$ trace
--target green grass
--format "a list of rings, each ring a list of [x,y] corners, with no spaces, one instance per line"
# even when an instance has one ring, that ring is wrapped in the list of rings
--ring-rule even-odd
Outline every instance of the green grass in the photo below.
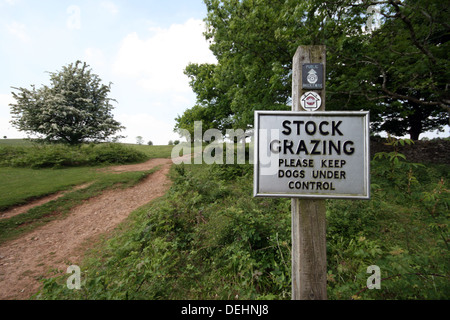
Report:
[[[83,201],[98,195],[104,190],[118,187],[125,188],[130,187],[138,183],[150,174],[158,170],[160,167],[156,167],[151,170],[138,172],[128,172],[119,174],[105,173],[96,173],[84,171],[84,177],[80,177],[84,182],[93,181],[93,184],[84,189],[72,191],[57,199],[40,206],[31,209],[25,213],[12,217],[8,219],[0,220],[0,244],[5,241],[13,239],[42,225],[55,219],[63,217],[69,212],[69,210]],[[65,173],[70,172],[70,177],[74,183],[76,175],[74,169],[66,169]],[[42,188],[42,184],[37,183],[35,188]],[[47,179],[52,175],[48,175],[45,180],[47,183],[52,180]],[[36,172],[41,172],[44,170],[40,170]],[[59,175],[60,178],[65,175]],[[60,184],[61,187],[66,184]]]
[[[129,146],[147,155],[150,159],[157,158],[169,158],[171,157],[171,153],[174,146],[156,146],[158,145],[151,146],[145,145],[127,144],[127,146]]]
[[[34,143],[29,140],[25,139],[0,139],[0,146],[32,146],[33,144]]]
[[[59,199],[30,210],[23,214],[4,220],[0,220],[0,242],[16,237],[68,212],[68,210],[82,201],[94,196],[103,190],[119,186],[129,186],[139,182],[142,178],[155,171],[157,168],[144,172],[131,172],[119,174],[111,173],[97,169],[104,168],[109,163],[113,164],[120,157],[120,162],[129,161],[133,162],[137,159],[166,158],[170,157],[172,146],[160,146],[114,145],[110,144],[100,145],[85,145],[80,148],[73,148],[74,155],[79,156],[84,159],[92,159],[92,165],[88,162],[83,166],[66,167],[53,160],[57,157],[72,159],[66,152],[73,152],[70,147],[59,145],[39,145],[26,140],[12,139],[0,140],[0,148],[4,146],[6,151],[0,161],[10,158],[16,161],[18,159],[10,156],[16,150],[26,157],[26,166],[32,166],[36,168],[22,167],[0,166],[0,212],[58,192],[67,190],[74,186],[92,182],[88,188],[68,193]],[[42,163],[57,164],[57,168],[38,168]]]
[[[67,276],[46,280],[38,299],[235,299],[290,299],[291,284],[290,253],[291,248],[290,217],[290,199],[252,198],[253,171],[250,165],[182,165],[172,167],[173,184],[166,196],[134,212],[124,228],[89,255],[89,259],[82,265],[82,291],[70,291],[64,286]],[[389,169],[393,165],[379,160],[372,165],[372,199],[368,201],[327,200],[327,287],[329,300],[368,299],[447,299],[450,295],[448,234],[450,195],[448,190],[449,166],[433,166],[415,167],[405,163],[393,166],[395,175]],[[381,290],[367,290],[367,266],[379,265],[382,279]]]
[[[171,167],[172,187],[165,196],[134,212],[116,235],[97,248],[82,266],[83,279],[81,292],[67,290],[64,277],[46,280],[39,299],[233,299],[237,295],[241,299],[290,299],[290,245],[290,199],[252,198],[253,170],[251,165],[182,165]],[[433,165],[419,166],[400,160],[379,159],[372,162],[371,179],[372,198],[368,201],[327,200],[327,283],[329,299],[446,299],[450,298],[449,231],[450,194],[449,189],[450,171],[448,165]],[[15,201],[22,201],[28,197],[92,180],[97,181],[86,189],[70,193],[56,201],[0,223],[0,242],[17,236],[47,221],[64,215],[70,207],[108,188],[135,184],[148,173],[127,173],[116,175],[93,172],[92,168],[50,169],[40,170],[1,168],[0,191]],[[382,290],[364,290],[368,276],[366,270],[371,264],[381,267]],[[169,157],[172,146],[141,146],[133,145],[134,149],[144,153],[149,157]],[[27,195],[14,195],[13,189],[28,189]]]
[[[82,184],[93,181],[100,178],[104,178],[107,174],[96,170],[100,167],[98,163],[96,166],[83,166],[52,168],[47,168],[33,169],[25,167],[20,167],[0,166],[0,212],[14,206],[23,204],[30,201],[44,196],[68,189],[73,186]],[[143,160],[155,158],[168,158],[170,157],[173,146],[151,146],[127,145],[132,149],[144,154]],[[7,145],[9,149],[17,147],[20,151],[25,146],[30,147],[30,158],[35,155],[33,148],[38,148],[34,151],[42,151],[40,146],[37,146],[29,141],[16,139],[4,139],[0,141],[0,147]],[[65,149],[59,150],[62,146],[56,145],[54,147],[50,146],[46,146],[43,152],[46,157],[59,156],[52,151],[65,151]],[[114,153],[116,149],[113,147],[108,155],[108,161],[114,160]],[[91,148],[86,146],[81,149],[91,153]],[[122,151],[124,149],[120,148],[117,150]],[[36,162],[31,164],[36,166]],[[96,159],[93,161],[100,161]]]
[[[105,175],[97,170],[97,168],[90,168],[86,167],[76,168],[54,169],[39,169],[0,167],[0,194],[2,195],[0,199],[0,212],[14,206],[27,203],[28,201],[61,191],[66,190],[74,186],[90,182]]]

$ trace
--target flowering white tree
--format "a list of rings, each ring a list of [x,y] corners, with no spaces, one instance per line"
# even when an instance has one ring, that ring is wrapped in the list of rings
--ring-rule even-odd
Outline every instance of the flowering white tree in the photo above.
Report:
[[[62,71],[53,73],[49,72],[51,85],[37,89],[33,84],[30,89],[12,87],[20,92],[12,94],[17,103],[10,104],[13,117],[12,124],[21,131],[38,135],[42,140],[63,142],[74,145],[89,141],[103,141],[124,128],[121,124],[113,119],[111,102],[116,100],[107,97],[111,88],[111,84],[107,85],[101,84],[101,80],[98,75],[94,74],[87,64],[80,61],[63,67]]]

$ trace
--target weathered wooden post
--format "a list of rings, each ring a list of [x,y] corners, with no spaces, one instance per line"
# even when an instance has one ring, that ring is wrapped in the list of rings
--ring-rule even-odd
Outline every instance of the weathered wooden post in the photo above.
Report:
[[[255,111],[254,197],[282,197],[291,198],[292,230],[292,300],[327,300],[326,220],[325,199],[333,198],[348,199],[370,199],[369,111],[343,111],[325,112],[326,47],[322,46],[300,46],[296,52],[293,62],[293,74],[292,111]]]
[[[326,213],[325,200],[316,200],[292,198],[291,210],[292,216],[292,300],[327,300],[327,289],[326,229]],[[322,88],[316,91],[321,97],[322,103],[317,111],[325,111],[325,94],[326,46],[300,46],[297,51],[293,59],[293,73],[292,110],[297,112],[306,111],[301,106],[301,98],[306,91],[303,85],[303,66],[306,64],[318,63],[323,65],[322,80]]]

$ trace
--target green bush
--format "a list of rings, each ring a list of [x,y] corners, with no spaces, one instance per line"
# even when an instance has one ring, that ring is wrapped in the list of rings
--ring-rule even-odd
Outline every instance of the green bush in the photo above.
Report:
[[[118,164],[131,163],[143,161],[147,159],[145,154],[135,149],[118,144],[114,144],[109,144],[98,145],[94,146],[89,154],[89,163],[96,164]]]
[[[59,144],[43,145],[34,145],[30,147],[10,146],[0,147],[0,165],[4,166],[19,167],[44,168],[52,168],[82,166],[94,166],[108,164],[120,164],[140,162],[146,160],[147,156],[143,153],[135,149],[119,144],[107,143],[105,144],[93,144],[78,146],[71,146]]]

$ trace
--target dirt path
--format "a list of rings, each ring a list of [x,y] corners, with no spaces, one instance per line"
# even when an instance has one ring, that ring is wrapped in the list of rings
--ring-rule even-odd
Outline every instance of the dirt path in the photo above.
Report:
[[[161,169],[147,177],[144,181],[133,187],[124,190],[122,189],[110,190],[74,208],[65,219],[53,221],[15,240],[10,241],[0,246],[0,300],[18,300],[27,299],[39,290],[40,284],[39,279],[48,275],[50,270],[59,270],[65,274],[68,266],[80,264],[84,253],[91,243],[100,236],[111,231],[128,216],[131,212],[154,199],[163,195],[168,189],[170,182],[167,176],[172,163],[172,159],[154,159],[142,164],[111,167],[107,169],[114,172],[137,171],[149,170],[156,166],[161,166]]]

